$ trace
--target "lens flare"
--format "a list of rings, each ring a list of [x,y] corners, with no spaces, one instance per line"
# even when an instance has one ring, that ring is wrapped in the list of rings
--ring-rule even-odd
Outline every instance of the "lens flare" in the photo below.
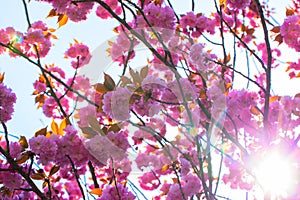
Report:
[[[258,161],[258,165],[255,167],[254,172],[258,182],[265,194],[269,195],[272,198],[282,197],[285,198],[289,195],[293,193],[296,185],[295,181],[296,171],[295,167],[289,159],[286,159],[287,156],[281,155],[277,153],[273,155],[271,151],[270,155],[266,155],[262,160]]]

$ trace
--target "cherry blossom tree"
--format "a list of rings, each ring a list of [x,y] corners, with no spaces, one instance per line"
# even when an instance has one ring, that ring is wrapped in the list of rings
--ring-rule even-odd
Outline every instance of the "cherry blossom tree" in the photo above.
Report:
[[[31,83],[36,106],[50,121],[48,125],[41,128],[31,135],[18,135],[18,140],[12,137],[7,122],[13,120],[14,104],[22,99],[6,84],[4,71],[0,75],[0,120],[3,132],[0,145],[1,160],[0,165],[1,199],[97,199],[101,200],[158,199],[176,200],[201,199],[230,199],[228,192],[238,191],[238,199],[300,199],[299,158],[300,93],[286,96],[274,93],[273,83],[280,81],[272,78],[277,69],[286,70],[282,75],[294,80],[300,77],[300,57],[291,56],[289,51],[299,56],[300,48],[300,0],[287,1],[285,16],[278,16],[273,8],[273,1],[247,0],[234,0],[206,1],[214,9],[202,14],[198,10],[203,2],[191,0],[183,2],[191,8],[182,12],[176,11],[176,1],[164,0],[38,0],[51,6],[47,18],[57,18],[58,28],[52,28],[40,19],[31,19],[27,5],[33,2],[20,0],[24,7],[24,18],[29,26],[26,32],[20,32],[13,27],[1,27],[0,32],[0,55],[8,55],[13,59],[21,59],[39,70],[39,75]],[[71,46],[65,47],[64,57],[69,60],[69,66],[59,66],[59,59],[47,64],[44,60],[60,41],[56,34],[57,29],[68,29],[68,20],[80,24],[95,14],[99,20],[110,20],[119,23],[112,31],[114,37],[99,46],[102,51],[93,51],[86,45],[70,37]],[[100,67],[94,61],[100,58]],[[89,31],[93,34],[93,26]]]

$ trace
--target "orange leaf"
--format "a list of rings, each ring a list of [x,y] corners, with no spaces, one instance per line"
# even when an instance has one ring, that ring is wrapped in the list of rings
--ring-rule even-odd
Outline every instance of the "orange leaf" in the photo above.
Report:
[[[98,93],[99,92],[101,94],[103,94],[109,91],[107,89],[104,85],[105,84],[98,83],[94,85],[94,87]]]
[[[42,185],[42,188],[44,188],[48,185],[47,181],[44,181]]]
[[[58,18],[58,22],[59,26],[58,28],[62,27],[63,26],[67,23],[68,19],[68,16],[65,14],[60,14]]]
[[[168,170],[169,169],[169,165],[167,164],[162,167],[162,172],[164,172]]]
[[[59,130],[58,125],[54,120],[55,119],[52,119],[51,128],[53,132],[54,133],[58,135],[59,134]]]
[[[53,32],[57,31],[56,30],[55,28],[48,28],[48,31]]]
[[[279,96],[272,96],[271,98],[270,96],[269,102],[272,103],[276,101],[278,101],[282,98]]]
[[[0,83],[3,83],[5,73],[1,74],[0,75]]]
[[[64,135],[64,130],[67,126],[71,124],[69,120],[69,118],[65,118],[61,121],[59,129],[59,135]]]
[[[102,189],[100,188],[96,188],[92,190],[91,189],[90,194],[92,194],[100,196],[102,195]]]
[[[250,111],[251,113],[257,116],[261,114],[260,110],[255,106],[251,106]]]
[[[54,39],[58,39],[57,36],[52,34],[51,37]]]

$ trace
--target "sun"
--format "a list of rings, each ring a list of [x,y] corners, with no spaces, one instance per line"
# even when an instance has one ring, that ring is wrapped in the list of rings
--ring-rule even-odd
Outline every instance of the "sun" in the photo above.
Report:
[[[268,195],[272,199],[285,198],[293,193],[296,185],[295,181],[296,177],[296,170],[295,166],[291,160],[287,159],[287,155],[282,155],[278,153],[271,153],[268,155],[267,153],[261,160],[257,162],[257,164],[254,169],[254,173],[256,178],[259,185],[262,189],[265,195]]]

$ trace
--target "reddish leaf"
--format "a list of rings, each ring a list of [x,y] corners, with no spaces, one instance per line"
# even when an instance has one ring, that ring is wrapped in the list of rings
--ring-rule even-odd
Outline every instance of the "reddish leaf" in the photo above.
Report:
[[[293,97],[296,98],[300,98],[300,93],[298,93]]]
[[[60,168],[60,166],[58,166],[54,165],[51,169],[49,173],[49,177],[55,174]]]
[[[59,13],[55,10],[57,9],[51,9],[48,14],[46,18],[54,17],[59,15]]]
[[[37,174],[32,174],[30,177],[35,180],[44,180],[45,179],[45,175],[41,173],[35,173]]]
[[[104,86],[105,86],[107,90],[112,91],[114,90],[116,85],[114,81],[108,74],[104,73]]]
[[[95,90],[101,94],[104,94],[109,91],[107,89],[104,85],[105,84],[98,83],[94,85]]]
[[[283,41],[282,35],[280,34],[279,34],[275,37],[274,41],[276,41],[280,44],[277,45],[280,45]]]
[[[110,126],[108,130],[108,132],[112,131],[115,132],[115,133],[120,131],[121,129],[119,124],[114,124]]]
[[[280,26],[277,26],[273,27],[270,31],[274,32],[275,33],[279,33],[280,31]]]
[[[33,136],[37,137],[38,135],[42,135],[46,136],[47,132],[47,125],[46,127],[41,129],[34,133],[36,134]]]
[[[22,154],[21,158],[16,161],[18,163],[16,164],[21,164],[26,162],[29,158],[29,156],[27,152],[23,153],[25,154]]]
[[[292,9],[286,8],[286,16],[290,16],[294,15],[294,10]]]
[[[28,149],[28,143],[26,137],[22,136],[21,136],[19,140],[19,144],[20,143],[22,147],[22,151],[24,151],[27,147]]]

